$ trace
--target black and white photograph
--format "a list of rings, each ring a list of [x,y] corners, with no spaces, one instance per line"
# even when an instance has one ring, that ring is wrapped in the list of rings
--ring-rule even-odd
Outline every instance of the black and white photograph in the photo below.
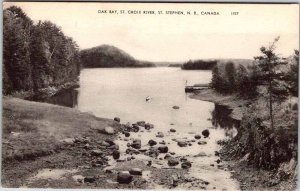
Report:
[[[234,3],[134,2],[3,2],[2,89],[1,188],[34,188],[68,189],[185,190],[236,191],[297,191],[298,173],[298,84],[299,62],[299,4],[295,3]]]

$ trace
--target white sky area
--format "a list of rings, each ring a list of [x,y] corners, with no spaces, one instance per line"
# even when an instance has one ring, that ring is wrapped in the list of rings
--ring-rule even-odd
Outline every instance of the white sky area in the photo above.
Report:
[[[292,54],[294,49],[299,49],[299,5],[285,5],[279,4],[275,5],[249,4],[201,4],[139,3],[132,4],[126,3],[62,3],[52,2],[48,3],[34,2],[20,2],[18,3],[4,3],[4,8],[13,5],[21,7],[28,16],[34,21],[43,20],[48,20],[60,26],[65,34],[73,38],[77,43],[81,49],[89,48],[105,44],[113,45],[125,51],[137,59],[152,61],[185,61],[191,59],[220,58],[252,58],[259,55],[259,48],[264,45],[268,45],[277,35],[281,36],[278,46],[277,52],[284,56],[288,56]],[[128,10],[183,11],[218,11],[221,15],[213,16],[209,16],[201,15],[197,16],[191,15],[141,15],[127,14],[123,15],[119,14],[99,14],[97,10],[125,10],[126,14]],[[239,11],[239,16],[231,16],[231,11]]]

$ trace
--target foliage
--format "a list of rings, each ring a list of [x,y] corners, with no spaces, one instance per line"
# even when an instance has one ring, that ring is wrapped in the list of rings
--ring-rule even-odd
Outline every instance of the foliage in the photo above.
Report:
[[[9,94],[18,91],[37,91],[38,89],[50,86],[58,86],[71,81],[76,81],[79,74],[80,66],[80,59],[78,51],[78,47],[73,40],[65,36],[59,27],[49,21],[41,22],[40,20],[35,26],[31,19],[18,7],[13,6],[4,10],[3,31],[3,44],[4,48],[3,57],[4,62],[3,63],[3,94]]]
[[[188,62],[184,63],[181,67],[182,69],[187,70],[210,70],[214,68],[217,64],[217,61],[215,60],[198,60],[194,61],[190,60]]]
[[[287,73],[285,78],[289,85],[288,86],[289,91],[290,91],[293,96],[297,96],[298,98],[298,83],[299,65],[299,52],[298,50],[294,50],[294,56],[293,61],[290,66],[290,70]]]
[[[135,59],[131,56],[125,52],[113,46],[107,45],[103,45],[96,47],[92,48],[83,50],[80,52],[81,60],[84,67],[90,68],[94,68],[121,67],[153,67],[156,65],[152,63],[144,61],[139,61]]]
[[[273,102],[276,101],[281,101],[285,99],[287,97],[288,93],[283,80],[284,78],[284,74],[280,69],[280,65],[283,65],[288,64],[275,53],[276,45],[279,39],[279,37],[278,37],[274,39],[274,41],[267,47],[260,47],[261,55],[254,58],[258,61],[258,66],[259,66],[261,73],[260,71],[259,79],[261,83],[267,86],[268,96],[269,107],[270,111],[269,112],[271,121],[271,125],[272,129],[274,126],[273,111]]]

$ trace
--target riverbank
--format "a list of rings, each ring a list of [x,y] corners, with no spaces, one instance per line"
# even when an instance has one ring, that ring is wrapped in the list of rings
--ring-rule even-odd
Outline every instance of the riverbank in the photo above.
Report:
[[[54,188],[91,188],[114,189],[118,188],[137,189],[172,188],[182,185],[191,188],[206,188],[210,182],[187,175],[192,164],[184,157],[171,152],[166,143],[162,143],[158,146],[148,145],[141,145],[141,139],[131,138],[136,132],[149,133],[155,127],[148,123],[140,122],[132,126],[120,124],[118,117],[113,120],[95,117],[91,114],[81,112],[75,109],[48,104],[35,102],[9,97],[3,97],[3,119],[1,183],[3,187]],[[125,146],[118,143],[116,139],[127,141],[126,154],[121,148]],[[169,166],[161,165],[164,160]],[[221,162],[210,161],[216,165]],[[122,172],[124,171],[130,172],[130,175]],[[200,141],[203,145],[206,141]],[[181,144],[187,145],[187,141]],[[219,167],[211,167],[217,170]]]
[[[274,130],[270,130],[266,118],[266,108],[262,99],[253,100],[241,99],[234,95],[223,96],[211,89],[197,91],[191,98],[213,102],[217,104],[226,106],[232,110],[231,117],[241,121],[241,126],[239,127],[237,136],[231,140],[222,142],[222,148],[219,152],[222,160],[230,162],[228,168],[233,171],[233,178],[237,179],[240,183],[242,190],[296,190],[297,186],[297,134],[297,117],[298,111],[296,105],[298,100],[295,98],[276,106],[277,111],[275,115],[277,120],[277,128]]]
[[[199,100],[212,102],[214,103],[228,107],[231,111],[230,117],[231,117],[236,120],[241,120],[247,104],[249,104],[249,100],[244,100],[237,97],[239,96],[233,95],[223,95],[214,91],[213,89],[203,89],[203,90],[195,92],[195,94],[190,95],[190,98]]]

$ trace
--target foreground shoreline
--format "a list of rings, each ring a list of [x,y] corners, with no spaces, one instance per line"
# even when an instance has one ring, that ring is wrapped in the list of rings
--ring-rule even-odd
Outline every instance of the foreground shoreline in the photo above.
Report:
[[[12,188],[79,188],[124,189],[154,189],[161,185],[165,188],[173,188],[177,186],[177,180],[185,184],[195,180],[199,184],[205,187],[208,183],[200,179],[191,180],[184,177],[189,169],[177,168],[157,168],[153,166],[145,164],[145,161],[137,160],[133,160],[134,154],[131,160],[117,159],[114,158],[114,152],[119,150],[119,145],[114,142],[119,134],[122,125],[117,118],[115,120],[96,117],[89,113],[80,112],[76,109],[49,104],[23,100],[18,98],[8,97],[3,97],[3,122],[1,183],[3,187]],[[133,181],[129,184],[119,184],[117,181],[118,173],[124,171],[129,171],[137,167],[144,172],[151,172],[151,181],[146,180],[150,178],[146,175],[144,176],[134,175]],[[176,175],[176,182],[174,182],[174,175]],[[145,152],[142,148],[140,152]],[[109,130],[105,129],[110,126]]]

